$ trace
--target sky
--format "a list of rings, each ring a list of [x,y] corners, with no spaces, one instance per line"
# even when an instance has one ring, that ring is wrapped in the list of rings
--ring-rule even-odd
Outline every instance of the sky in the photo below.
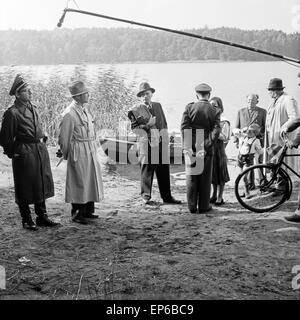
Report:
[[[207,27],[211,28],[218,27],[235,27],[247,30],[255,30],[270,29],[281,30],[288,33],[300,32],[300,0],[141,0],[76,0],[77,6],[73,0],[67,5],[71,8],[84,10],[115,17],[175,29],[186,29]],[[0,30],[15,29],[51,30],[56,28],[57,23],[68,2],[67,0],[0,0]],[[133,27],[131,25],[76,13],[67,13],[63,27],[68,28],[93,27]]]

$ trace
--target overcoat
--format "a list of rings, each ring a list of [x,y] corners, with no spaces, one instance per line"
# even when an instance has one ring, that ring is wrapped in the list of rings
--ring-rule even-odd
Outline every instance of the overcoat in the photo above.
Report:
[[[26,104],[16,99],[13,105],[4,113],[2,123],[0,134],[0,141],[5,153],[12,161],[15,190],[15,199],[16,203],[27,204],[39,203],[50,197],[54,196],[54,187],[48,151],[44,142],[45,138],[37,108],[29,102]]]
[[[97,151],[96,137],[94,128],[93,119],[91,115],[86,108],[82,108],[77,102],[73,101],[64,113],[60,126],[59,143],[64,159],[67,160],[67,170],[65,196],[66,203],[74,203],[83,204],[89,202],[98,202],[103,199],[104,194],[99,155]]]
[[[269,106],[267,110],[267,116],[266,125],[268,145],[269,147],[273,144],[283,146],[284,142],[280,135],[280,131],[282,126],[289,126],[293,122],[295,118],[300,116],[300,112],[299,107],[296,100],[291,96],[285,93],[283,93],[278,99],[272,102]],[[285,159],[285,162],[293,168],[296,172],[300,172],[300,162],[298,157],[289,157]],[[297,150],[289,150],[288,153],[291,154],[298,154]],[[292,140],[296,133],[296,132],[290,134]],[[290,175],[292,173],[289,171]]]

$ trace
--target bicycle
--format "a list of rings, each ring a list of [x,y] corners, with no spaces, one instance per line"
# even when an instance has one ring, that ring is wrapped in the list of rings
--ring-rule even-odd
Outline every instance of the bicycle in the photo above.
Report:
[[[246,169],[237,176],[235,183],[235,195],[238,201],[244,208],[257,213],[269,212],[277,208],[291,197],[293,186],[292,181],[287,171],[282,168],[283,164],[300,179],[300,174],[296,172],[288,165],[284,161],[284,157],[289,157],[300,156],[300,154],[286,154],[288,147],[286,143],[279,152],[279,155],[277,163],[270,163],[254,165]],[[245,195],[245,185],[249,182],[251,174],[254,174],[256,185],[249,191],[249,195]],[[276,190],[275,185],[279,179],[282,180],[282,189],[274,195],[274,191]]]

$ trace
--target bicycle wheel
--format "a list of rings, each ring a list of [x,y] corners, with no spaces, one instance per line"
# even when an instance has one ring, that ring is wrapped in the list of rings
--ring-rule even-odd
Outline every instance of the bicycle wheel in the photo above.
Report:
[[[290,179],[286,172],[281,168],[277,169],[273,164],[260,164],[249,167],[238,176],[235,182],[235,194],[238,201],[244,208],[257,213],[267,212],[276,208],[286,201],[290,197],[292,184]],[[280,194],[274,195],[275,186],[279,179],[282,179],[282,188]],[[255,186],[248,190],[249,194],[247,194],[246,190],[249,186],[250,178],[250,174],[254,174]]]

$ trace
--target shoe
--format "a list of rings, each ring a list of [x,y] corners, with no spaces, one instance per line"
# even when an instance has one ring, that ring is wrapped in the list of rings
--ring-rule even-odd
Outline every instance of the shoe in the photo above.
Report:
[[[142,198],[143,203],[146,205],[150,205],[151,204],[151,200],[150,199]]]
[[[172,197],[173,198],[171,198],[167,200],[162,201],[165,203],[163,204],[180,204],[183,202],[179,200],[177,200]]]
[[[240,198],[242,198],[246,197],[245,193],[242,193],[240,196]]]
[[[202,211],[198,211],[198,213],[201,213],[199,214],[204,213],[211,211],[212,210],[212,206],[210,205],[207,209]]]
[[[54,227],[60,225],[60,224],[53,221],[49,219],[47,215],[45,214],[40,216],[39,215],[36,219],[36,222],[37,226],[42,227]]]
[[[210,203],[215,203],[217,199],[217,197],[211,197],[210,199]]]
[[[22,221],[22,225],[24,229],[35,231],[39,230],[38,229],[37,225],[34,222],[31,218],[30,219]]]
[[[276,189],[278,190],[273,191],[271,195],[273,197],[275,197],[283,195],[285,192],[286,191],[282,190]]]
[[[216,201],[215,204],[216,206],[220,206],[224,204],[225,203],[223,199],[219,202]]]
[[[284,217],[284,219],[290,222],[300,223],[300,214],[294,213],[296,214],[292,214],[294,215],[288,217]]]
[[[100,216],[90,213],[89,214],[85,214],[84,217],[84,218],[89,219],[98,219],[99,217]]]
[[[73,214],[72,219],[72,221],[80,224],[84,224],[84,225],[88,224],[87,220],[80,214],[79,213],[78,211],[77,213]]]

